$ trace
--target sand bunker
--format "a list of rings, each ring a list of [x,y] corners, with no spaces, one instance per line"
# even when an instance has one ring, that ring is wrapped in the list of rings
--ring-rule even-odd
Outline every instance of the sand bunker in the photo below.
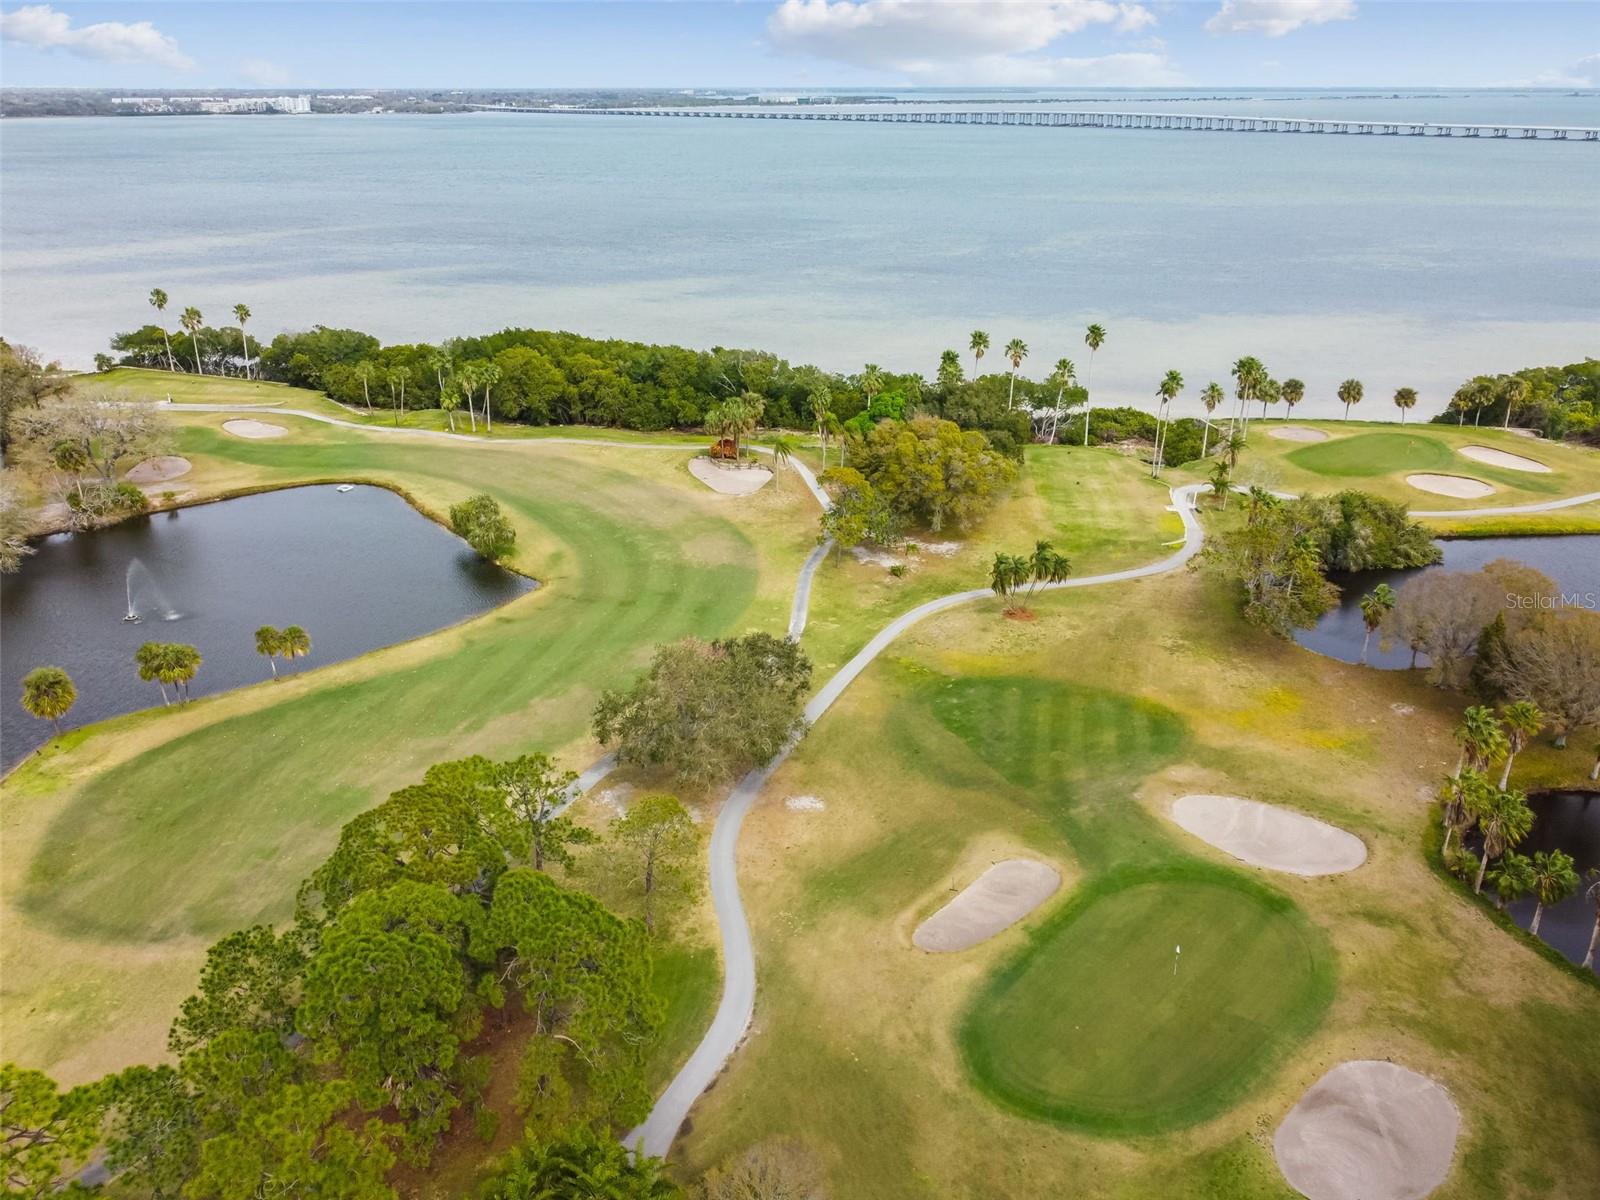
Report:
[[[749,495],[767,484],[773,477],[772,471],[763,467],[723,467],[702,456],[690,460],[689,470],[696,478],[719,494],[735,496]]]
[[[1310,1200],[1420,1200],[1438,1187],[1449,1173],[1460,1122],[1459,1114],[1445,1088],[1428,1078],[1392,1063],[1380,1061],[1351,1061],[1333,1068],[1308,1090],[1279,1126],[1273,1141],[1278,1166],[1289,1184]]]
[[[1229,796],[1199,794],[1183,796],[1172,805],[1171,817],[1183,830],[1251,865],[1308,877],[1339,873],[1358,868],[1366,859],[1366,846],[1357,836],[1308,816],[1255,801]]]
[[[1033,860],[1013,859],[994,864],[953,899],[919,926],[913,934],[913,945],[930,952],[946,952],[963,950],[987,940],[1030,913],[1059,888],[1061,878],[1053,868]]]
[[[1541,473],[1551,473],[1552,469],[1544,464],[1528,458],[1494,448],[1472,445],[1460,447],[1459,453],[1468,458],[1485,464],[1511,470]]]
[[[237,436],[252,439],[263,439],[281,437],[288,433],[288,429],[280,425],[249,419],[232,419],[224,422],[222,428],[226,431]]]
[[[1426,492],[1462,499],[1480,498],[1492,494],[1495,490],[1493,486],[1480,480],[1461,476],[1421,473],[1406,476],[1406,481],[1413,487]]]
[[[1297,442],[1319,442],[1327,440],[1329,435],[1323,431],[1297,426],[1290,426],[1278,428],[1268,428],[1268,435],[1276,439]]]
[[[186,475],[193,467],[188,459],[178,456],[161,456],[142,461],[129,470],[125,476],[127,482],[141,485],[165,482]]]

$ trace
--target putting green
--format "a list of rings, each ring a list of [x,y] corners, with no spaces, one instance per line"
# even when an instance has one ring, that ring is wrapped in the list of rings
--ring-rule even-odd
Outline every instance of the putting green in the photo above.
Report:
[[[1291,1046],[1317,1026],[1332,997],[1334,971],[1325,939],[1286,898],[1231,872],[1192,862],[1162,868],[1113,872],[1093,881],[978,992],[960,1030],[964,1056],[979,1086],[995,1100],[1026,1115],[1102,1133],[1151,1133],[1198,1123],[1228,1108]]]
[[[1425,435],[1394,432],[1372,432],[1304,446],[1289,453],[1286,457],[1297,466],[1320,475],[1338,477],[1372,477],[1400,472],[1426,471],[1449,467],[1456,460],[1453,451],[1442,441]]]

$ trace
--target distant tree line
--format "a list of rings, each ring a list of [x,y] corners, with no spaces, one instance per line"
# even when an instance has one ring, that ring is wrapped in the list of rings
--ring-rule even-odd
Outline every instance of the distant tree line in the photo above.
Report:
[[[1445,410],[1433,418],[1434,423],[1487,425],[1533,429],[1553,440],[1569,438],[1600,445],[1600,359],[1588,358],[1565,366],[1532,367],[1507,375],[1478,375],[1464,383],[1453,394]]]

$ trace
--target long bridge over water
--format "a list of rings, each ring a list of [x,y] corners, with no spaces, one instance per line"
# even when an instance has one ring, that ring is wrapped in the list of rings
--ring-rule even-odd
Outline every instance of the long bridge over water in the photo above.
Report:
[[[1315,134],[1551,140],[1600,142],[1600,128],[1480,122],[1411,122],[1183,113],[1113,112],[1108,111],[894,110],[830,111],[815,109],[565,108],[494,105],[471,105],[480,110],[560,115],[645,117],[663,119],[735,119],[961,125],[1038,126],[1062,128],[1125,129],[1246,133]]]

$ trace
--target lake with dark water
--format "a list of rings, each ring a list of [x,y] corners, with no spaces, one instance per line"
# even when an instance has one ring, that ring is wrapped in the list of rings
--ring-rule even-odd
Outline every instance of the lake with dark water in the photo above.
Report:
[[[362,328],[390,341],[430,340],[521,325],[644,340],[756,348],[846,371],[869,361],[933,377],[942,348],[965,348],[972,328],[1031,346],[1023,372],[1041,377],[1065,354],[1092,383],[1096,402],[1148,406],[1167,368],[1191,381],[1175,411],[1197,415],[1199,389],[1243,353],[1309,385],[1299,416],[1336,416],[1338,381],[1362,378],[1368,398],[1358,415],[1394,416],[1388,399],[1399,385],[1417,388],[1427,415],[1469,375],[1579,360],[1595,350],[1595,280],[1600,277],[1600,145],[1579,141],[1312,136],[487,113],[428,116],[217,116],[7,120],[0,148],[0,299],[7,337],[86,368],[111,335],[155,318],[145,299],[153,286],[217,324],[236,302],[249,304],[258,337],[319,323]],[[902,102],[992,102],[997,108],[1110,108],[1362,119],[1600,125],[1600,92],[1156,91],[981,89],[898,93]],[[1110,331],[1090,370],[1082,329],[1093,320]]]
[[[479,558],[464,542],[385,489],[362,485],[343,493],[329,485],[293,488],[141,517],[105,529],[47,537],[0,591],[0,755],[7,767],[48,739],[50,726],[25,714],[18,705],[23,675],[38,665],[62,666],[74,680],[79,699],[63,725],[74,727],[162,702],[156,684],[139,681],[132,659],[139,645],[150,640],[194,644],[204,659],[190,692],[196,698],[271,677],[268,662],[254,651],[254,631],[261,626],[301,625],[313,640],[310,656],[277,667],[286,675],[349,658],[459,622],[526,593],[535,583]],[[139,622],[125,622],[131,597]]]

